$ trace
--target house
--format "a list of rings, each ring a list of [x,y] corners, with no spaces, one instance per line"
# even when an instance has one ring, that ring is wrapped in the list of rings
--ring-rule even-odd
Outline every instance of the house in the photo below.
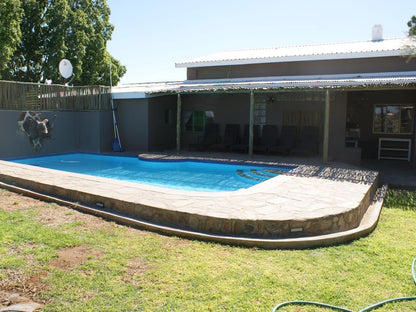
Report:
[[[296,126],[298,140],[305,134],[301,130],[311,126],[318,129],[318,146],[315,152],[325,161],[335,161],[359,163],[361,159],[381,159],[385,158],[416,162],[415,137],[416,71],[416,58],[409,59],[408,46],[415,43],[408,38],[383,39],[380,27],[374,26],[372,40],[356,42],[222,52],[177,63],[176,67],[186,68],[188,77],[186,81],[124,85],[113,89],[113,95],[118,111],[120,133],[126,149],[148,151],[176,148],[178,152],[195,146],[200,142],[206,124],[214,122],[219,125],[219,133],[224,134],[226,124],[248,125],[251,134],[248,154],[253,154],[253,126],[275,125],[279,131],[285,126]]]

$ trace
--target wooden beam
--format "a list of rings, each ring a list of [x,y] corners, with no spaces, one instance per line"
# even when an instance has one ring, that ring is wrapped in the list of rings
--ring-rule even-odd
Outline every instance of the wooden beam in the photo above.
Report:
[[[323,139],[323,163],[327,163],[328,161],[329,138],[329,130],[330,110],[330,93],[328,88],[325,93],[325,114],[324,118]]]
[[[253,138],[254,134],[253,130],[254,126],[254,102],[255,104],[254,95],[254,91],[251,91],[250,94],[250,106],[249,129],[249,149],[248,147],[249,154],[249,158],[252,158],[253,154]]]
[[[181,148],[181,105],[182,107],[181,100],[181,95],[179,92],[177,95],[177,107],[176,133],[176,146],[177,154],[180,154]]]

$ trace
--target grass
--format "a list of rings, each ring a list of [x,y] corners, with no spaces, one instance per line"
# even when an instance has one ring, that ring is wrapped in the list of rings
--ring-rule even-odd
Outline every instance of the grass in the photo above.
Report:
[[[416,210],[412,200],[416,199],[416,191],[392,190],[387,194],[386,203],[376,230],[368,236],[344,245],[306,250],[270,250],[236,247],[164,236],[154,233],[137,230],[107,222],[105,228],[89,227],[87,222],[73,221],[52,228],[38,221],[36,208],[24,207],[12,212],[0,211],[0,279],[7,279],[13,270],[19,270],[29,277],[37,273],[48,287],[37,295],[48,302],[41,311],[270,311],[279,303],[290,300],[308,300],[331,304],[357,311],[369,305],[389,298],[415,295],[416,289],[410,270],[411,263],[416,254]],[[51,264],[59,257],[59,251],[76,246],[88,246],[90,252],[82,263],[68,269],[57,268]],[[376,311],[416,311],[416,301],[410,301],[386,305]],[[286,307],[280,311],[331,311],[326,309],[307,306]],[[43,208],[54,209],[53,205],[45,203]],[[3,190],[0,194],[0,206],[2,197],[8,193]],[[79,214],[68,209],[66,215]],[[23,196],[19,205],[25,202]]]
[[[403,189],[395,187],[393,187],[388,191],[389,197],[388,195],[385,201],[385,206],[388,207],[394,207],[399,208],[405,210],[411,210],[415,211],[416,209],[416,191],[411,189]]]

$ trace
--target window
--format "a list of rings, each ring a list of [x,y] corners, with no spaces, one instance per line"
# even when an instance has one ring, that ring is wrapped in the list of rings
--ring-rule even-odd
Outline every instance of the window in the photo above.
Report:
[[[183,114],[183,126],[185,131],[194,132],[203,132],[205,129],[205,125],[214,121],[214,115],[213,111],[184,111]]]
[[[266,123],[266,113],[267,111],[266,102],[256,102],[254,106],[254,124],[259,125],[265,125]]]
[[[398,134],[411,134],[413,127],[413,111],[414,109],[412,105],[375,105],[374,109],[373,122],[373,133]]]

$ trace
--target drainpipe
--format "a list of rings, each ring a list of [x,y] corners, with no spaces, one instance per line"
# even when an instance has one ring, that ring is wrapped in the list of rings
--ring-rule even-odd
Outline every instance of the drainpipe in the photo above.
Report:
[[[254,115],[254,91],[251,91],[250,94],[250,108],[249,127],[249,158],[252,158],[253,156],[253,135],[254,135],[253,131]]]
[[[181,96],[179,92],[177,95],[177,111],[176,130],[176,146],[177,154],[180,154],[181,146],[181,105]]]
[[[328,88],[325,92],[325,112],[324,121],[323,142],[323,163],[327,163],[328,161],[329,132],[329,128],[330,110],[330,93]]]

